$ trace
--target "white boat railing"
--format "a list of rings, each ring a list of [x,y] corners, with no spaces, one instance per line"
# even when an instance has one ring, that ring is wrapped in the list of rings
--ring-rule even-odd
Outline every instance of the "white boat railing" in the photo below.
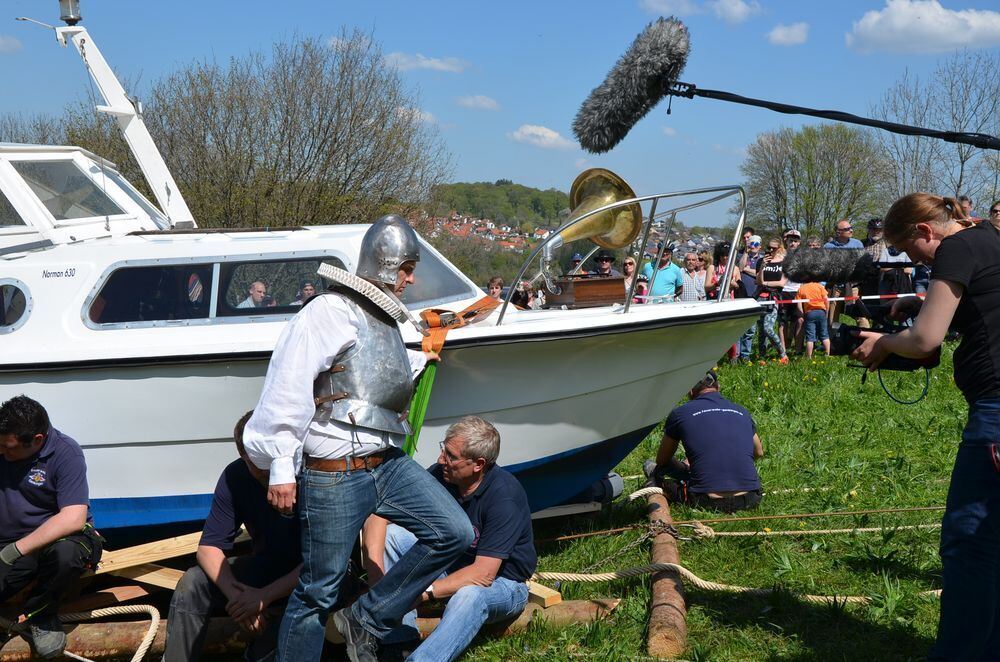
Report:
[[[736,195],[739,199],[739,215],[729,250],[722,283],[731,283],[736,251],[746,218],[746,192],[742,186],[732,185],[694,189],[630,198],[597,208],[567,222],[537,245],[523,264],[514,283],[521,283],[530,265],[541,255],[548,244],[561,237],[565,231],[591,217],[618,208],[649,203],[649,213],[643,217],[641,239],[637,242],[633,242],[631,246],[639,246],[640,256],[644,253],[656,219],[670,218],[670,225],[665,230],[652,264],[658,265],[668,245],[667,236],[679,213],[705,206]],[[712,195],[710,197],[657,212],[657,205],[660,200],[696,195]],[[512,285],[506,296],[496,323],[497,327],[502,324],[516,287]],[[634,277],[626,295],[623,314],[629,312],[638,278]],[[720,285],[716,299],[719,303],[728,296],[730,287]],[[581,265],[601,247],[595,246],[587,254]],[[652,279],[649,286],[651,292],[658,271],[654,266]],[[545,274],[549,265],[542,265],[539,275]]]

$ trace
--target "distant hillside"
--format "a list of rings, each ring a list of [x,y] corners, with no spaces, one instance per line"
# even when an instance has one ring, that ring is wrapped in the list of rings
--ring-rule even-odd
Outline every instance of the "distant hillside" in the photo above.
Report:
[[[568,195],[555,189],[542,190],[513,183],[509,180],[502,179],[495,182],[461,183],[439,185],[432,188],[430,213],[440,217],[451,211],[518,227],[525,231],[533,230],[537,226],[558,226],[562,215],[568,213]]]

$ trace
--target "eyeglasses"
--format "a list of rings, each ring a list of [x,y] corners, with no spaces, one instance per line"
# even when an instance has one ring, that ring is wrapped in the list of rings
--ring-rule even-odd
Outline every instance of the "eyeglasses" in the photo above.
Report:
[[[611,258],[599,258],[595,261],[600,262],[613,262],[613,259]]]
[[[1000,214],[1000,208],[995,208],[990,210],[990,215],[996,215]]]
[[[840,227],[836,228],[838,232],[848,232],[853,231],[853,228],[850,226],[846,227]]]
[[[446,449],[445,442],[441,441],[439,444],[440,451],[441,453],[449,463],[458,463],[469,459],[470,458],[459,457],[455,457]]]

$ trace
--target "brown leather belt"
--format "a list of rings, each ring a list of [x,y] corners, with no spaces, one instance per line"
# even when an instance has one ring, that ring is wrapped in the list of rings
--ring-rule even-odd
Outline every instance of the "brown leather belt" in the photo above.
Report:
[[[314,458],[306,455],[304,459],[305,468],[326,472],[340,472],[373,469],[383,463],[386,458],[386,451],[380,452],[361,457],[338,458],[330,459]]]

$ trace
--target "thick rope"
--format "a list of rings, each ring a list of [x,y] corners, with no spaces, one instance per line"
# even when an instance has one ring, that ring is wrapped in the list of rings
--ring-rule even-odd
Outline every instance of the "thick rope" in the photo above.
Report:
[[[586,574],[576,573],[545,572],[535,573],[532,579],[546,581],[602,582],[628,578],[665,571],[675,571],[697,588],[708,591],[733,593],[756,596],[764,596],[778,592],[782,589],[770,588],[755,588],[717,583],[702,579],[683,566],[671,563],[658,563],[644,566],[603,573]],[[866,604],[870,602],[870,598],[863,596],[824,596],[804,594],[794,594],[805,601],[814,604]],[[918,595],[940,595],[940,590],[923,591]]]
[[[710,539],[718,537],[744,537],[767,536],[797,536],[820,535],[864,533],[879,533],[887,531],[912,530],[916,529],[927,530],[941,528],[941,523],[898,526],[891,526],[856,528],[831,529],[819,530],[812,529],[792,530],[782,530],[772,531],[767,529],[755,531],[716,531],[710,526],[700,523],[689,525],[692,529],[692,537],[697,538]]]
[[[150,605],[124,605],[87,611],[64,614],[59,615],[60,621],[64,623],[89,620],[124,614],[148,614],[150,618],[150,625],[138,648],[131,658],[132,662],[141,662],[151,646],[156,636],[161,618],[157,609]],[[0,627],[25,634],[25,625],[13,623],[4,618],[0,617]],[[85,662],[93,662],[87,658],[68,652],[64,652],[65,656]]]

